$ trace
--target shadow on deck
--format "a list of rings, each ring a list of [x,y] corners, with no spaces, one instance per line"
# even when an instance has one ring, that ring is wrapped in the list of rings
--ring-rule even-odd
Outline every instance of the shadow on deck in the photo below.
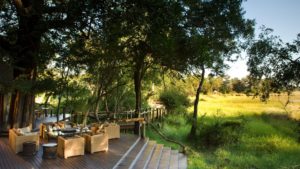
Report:
[[[32,156],[24,156],[20,153],[16,155],[9,146],[7,137],[0,137],[0,168],[11,169],[30,169],[34,168],[39,169],[39,168],[48,169],[60,168],[81,169],[95,169],[93,168],[102,169],[109,169],[114,167],[114,166],[122,157],[133,144],[138,140],[138,136],[134,135],[126,134],[122,134],[120,139],[115,139],[109,140],[109,150],[106,152],[99,152],[92,154],[86,153],[85,155],[81,156],[70,157],[66,159],[58,157],[55,159],[42,159],[43,152],[41,145],[36,155]]]

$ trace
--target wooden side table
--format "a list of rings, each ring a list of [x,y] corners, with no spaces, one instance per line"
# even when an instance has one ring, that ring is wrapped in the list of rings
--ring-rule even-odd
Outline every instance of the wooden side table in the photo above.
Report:
[[[43,149],[43,158],[46,159],[55,159],[57,155],[57,143],[46,143],[42,145]]]
[[[32,141],[26,141],[28,142],[24,142],[23,145],[23,155],[30,156],[35,155],[36,153],[36,142]]]

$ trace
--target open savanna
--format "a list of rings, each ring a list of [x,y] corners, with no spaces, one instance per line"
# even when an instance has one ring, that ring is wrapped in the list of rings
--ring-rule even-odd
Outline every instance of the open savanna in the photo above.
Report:
[[[189,140],[188,135],[191,126],[190,123],[192,107],[187,108],[189,113],[178,115],[171,115],[165,118],[159,126],[162,132],[168,137],[181,142],[188,146],[188,164],[190,169],[250,169],[300,169],[300,125],[298,120],[300,119],[300,92],[294,92],[290,98],[290,103],[284,108],[288,96],[284,95],[279,96],[272,94],[268,102],[261,102],[259,98],[255,98],[244,95],[200,95],[201,99],[199,103],[198,125],[199,125],[197,137]],[[151,139],[155,139],[159,142],[166,144],[174,148],[179,148],[178,146],[169,143],[163,140],[149,127],[147,133]]]

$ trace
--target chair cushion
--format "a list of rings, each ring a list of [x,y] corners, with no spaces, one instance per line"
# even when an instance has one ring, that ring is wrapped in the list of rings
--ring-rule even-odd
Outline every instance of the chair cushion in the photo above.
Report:
[[[47,129],[48,132],[52,132],[53,130],[53,128],[52,123],[51,125],[47,125],[46,129]]]
[[[28,132],[23,134],[26,136],[33,135],[38,135],[38,132]]]
[[[28,127],[20,128],[19,128],[23,133],[27,133],[31,132],[31,130],[29,126]]]
[[[23,132],[19,129],[13,129],[13,130],[16,134],[18,136],[22,136],[23,134]]]
[[[29,125],[28,127],[20,128],[14,130],[17,135],[19,136],[24,135],[28,133],[32,133],[31,132]]]

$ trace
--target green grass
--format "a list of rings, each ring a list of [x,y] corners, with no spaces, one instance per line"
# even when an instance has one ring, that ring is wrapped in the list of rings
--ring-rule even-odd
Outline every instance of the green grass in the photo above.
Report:
[[[180,141],[189,146],[188,157],[188,165],[190,169],[196,169],[198,168],[205,169],[275,169],[300,168],[300,144],[298,140],[300,136],[300,130],[298,125],[299,121],[294,120],[299,117],[300,112],[289,109],[290,113],[288,113],[284,110],[282,105],[284,97],[279,98],[273,95],[267,104],[259,101],[259,99],[252,99],[252,97],[240,96],[222,96],[214,95],[201,97],[202,101],[199,104],[199,117],[205,113],[207,114],[199,123],[200,127],[212,125],[217,122],[234,121],[240,121],[243,126],[232,133],[238,133],[238,142],[225,144],[220,146],[212,147],[207,147],[201,143],[201,138],[199,134],[196,139],[191,140],[187,138],[190,128],[187,118],[183,116],[174,115],[167,118],[161,126],[161,131],[171,138]],[[163,140],[154,132],[148,128],[147,133],[150,138],[158,140],[158,142],[166,145],[170,145],[173,149],[178,149],[178,146],[168,143]],[[288,108],[300,109],[300,103],[291,103]],[[294,100],[300,100],[300,93],[296,93],[293,97]],[[191,113],[192,108],[188,109]]]

